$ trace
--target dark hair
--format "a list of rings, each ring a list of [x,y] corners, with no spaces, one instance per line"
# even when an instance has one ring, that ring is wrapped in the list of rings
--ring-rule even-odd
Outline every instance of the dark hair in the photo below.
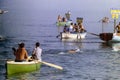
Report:
[[[73,23],[70,24],[73,25]]]
[[[39,42],[36,42],[36,45],[37,47],[41,45],[40,44]]]
[[[23,43],[21,43],[19,44],[20,48],[22,48],[26,45]]]

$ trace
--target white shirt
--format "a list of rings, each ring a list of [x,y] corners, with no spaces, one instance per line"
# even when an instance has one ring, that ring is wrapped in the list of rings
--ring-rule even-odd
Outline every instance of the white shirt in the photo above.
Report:
[[[73,30],[73,25],[70,25],[69,30],[71,33]]]
[[[42,49],[39,47],[38,47],[34,49],[33,54],[36,54],[37,59],[41,61],[42,61],[41,57],[42,53]]]

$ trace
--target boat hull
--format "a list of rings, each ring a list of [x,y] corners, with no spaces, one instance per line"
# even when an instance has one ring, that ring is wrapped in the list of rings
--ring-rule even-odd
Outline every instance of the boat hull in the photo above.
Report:
[[[111,40],[112,40],[113,36],[113,33],[100,33],[99,38],[100,36],[100,39],[107,42]]]
[[[100,35],[100,39],[107,42],[109,41],[112,42],[120,42],[120,33],[101,33]]]
[[[10,75],[18,73],[24,73],[34,71],[39,70],[41,66],[41,63],[38,61],[24,62],[19,62],[11,61],[7,61],[6,67],[7,69],[6,68],[7,75]]]
[[[111,41],[114,42],[120,42],[120,33],[113,33],[113,37]]]
[[[86,32],[80,33],[71,33],[67,32],[69,33],[65,32],[67,33],[62,32],[61,35],[61,39],[84,39],[85,38],[87,33]]]

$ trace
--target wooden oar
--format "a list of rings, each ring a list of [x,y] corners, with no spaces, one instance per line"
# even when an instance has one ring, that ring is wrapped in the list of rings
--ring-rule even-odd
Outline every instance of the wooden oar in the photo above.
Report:
[[[86,32],[92,35],[99,36],[101,35],[97,34],[88,32]]]
[[[45,61],[40,61],[41,63],[51,67],[53,67],[57,69],[63,70],[64,69],[60,66],[53,64],[54,63],[49,63]],[[27,60],[28,62],[31,58],[31,57],[30,55]]]
[[[53,67],[57,69],[63,70],[64,69],[60,66],[50,63],[43,61],[41,61],[41,63],[51,67]]]

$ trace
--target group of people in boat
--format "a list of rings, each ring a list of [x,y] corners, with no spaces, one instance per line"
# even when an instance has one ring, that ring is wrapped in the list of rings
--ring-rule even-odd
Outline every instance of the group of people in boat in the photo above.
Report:
[[[67,21],[66,17],[62,17],[61,15],[58,15],[58,22],[66,22]]]
[[[58,15],[58,19],[57,17],[58,22],[65,22],[70,20],[70,16],[71,14],[69,10],[66,14],[65,12],[65,17],[63,17],[60,15]]]
[[[71,23],[70,26],[66,25],[64,27],[63,32],[66,32],[64,33],[68,32],[72,33],[77,32],[82,32],[80,33],[85,32],[86,32],[86,31],[83,25],[81,24],[83,23],[77,23],[79,24],[75,23]]]
[[[42,61],[41,57],[42,53],[42,49],[40,47],[40,43],[38,42],[36,42],[34,50],[33,50],[31,58],[28,60],[29,56],[28,58],[28,53],[26,49],[25,50],[25,45],[22,41],[22,43],[18,44],[18,49],[12,48],[14,52],[15,60],[15,62],[20,62],[32,60],[37,60]]]
[[[109,18],[107,17],[105,17],[102,19],[102,23],[109,23]]]

